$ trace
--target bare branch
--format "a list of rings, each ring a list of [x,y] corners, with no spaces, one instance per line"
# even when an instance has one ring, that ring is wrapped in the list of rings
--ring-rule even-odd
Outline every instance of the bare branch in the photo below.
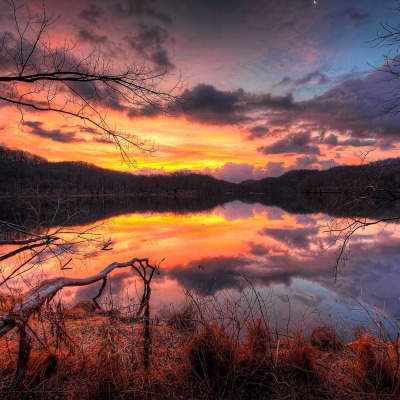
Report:
[[[32,15],[27,4],[18,7],[11,0],[9,4],[13,17],[14,33],[4,32],[0,42],[0,101],[17,106],[23,114],[25,110],[47,111],[68,117],[77,118],[93,134],[114,142],[119,150],[124,161],[136,168],[136,162],[130,158],[130,152],[133,148],[142,152],[155,152],[154,144],[112,127],[107,122],[107,111],[113,109],[123,112],[136,111],[138,115],[148,107],[156,113],[169,114],[176,108],[185,108],[184,99],[175,93],[181,88],[181,80],[178,76],[176,83],[171,86],[166,83],[166,77],[172,75],[172,69],[153,69],[142,64],[128,63],[121,67],[114,66],[110,60],[106,59],[100,49],[95,49],[86,56],[78,55],[77,44],[53,43],[49,34],[49,28],[59,20],[53,13],[47,14],[44,5],[41,13]]]
[[[31,314],[36,310],[40,308],[47,299],[52,297],[63,288],[67,287],[86,286],[104,279],[111,272],[116,269],[121,268],[131,267],[137,271],[150,269],[150,280],[157,268],[150,265],[148,258],[135,258],[129,261],[121,263],[115,262],[109,265],[100,272],[92,276],[85,278],[76,278],[60,277],[44,281],[40,284],[22,296],[23,300],[18,304],[12,308],[9,314],[0,316],[0,337],[4,335],[16,326],[16,321],[27,321]]]

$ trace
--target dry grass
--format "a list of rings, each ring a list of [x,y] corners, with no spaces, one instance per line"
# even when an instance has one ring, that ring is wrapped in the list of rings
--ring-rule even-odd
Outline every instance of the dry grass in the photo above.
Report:
[[[13,391],[7,390],[14,377],[18,354],[18,335],[14,330],[0,339],[0,399],[94,399],[329,399],[379,399],[400,398],[399,371],[399,346],[397,340],[385,340],[366,334],[358,334],[354,343],[342,344],[334,331],[324,326],[313,331],[310,343],[302,332],[280,335],[270,327],[267,316],[257,313],[253,301],[252,310],[244,312],[243,303],[227,303],[223,305],[210,302],[204,305],[197,302],[172,316],[168,323],[151,324],[152,341],[149,368],[144,367],[143,324],[130,322],[116,313],[105,314],[80,305],[68,311],[59,306],[53,305],[31,320],[27,329],[32,345],[29,362],[22,380]]]

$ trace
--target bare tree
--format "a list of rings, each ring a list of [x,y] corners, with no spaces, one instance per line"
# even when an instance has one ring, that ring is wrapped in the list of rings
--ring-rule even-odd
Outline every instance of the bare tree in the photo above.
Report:
[[[48,14],[44,2],[40,14],[31,12],[28,4],[24,3],[18,7],[13,0],[8,0],[13,30],[4,32],[0,39],[0,102],[17,106],[22,114],[27,110],[56,113],[65,117],[79,120],[83,127],[94,135],[106,141],[114,141],[120,151],[124,161],[130,165],[137,166],[129,154],[132,149],[151,152],[155,150],[154,145],[132,134],[120,131],[107,122],[107,110],[112,109],[123,111],[146,108],[147,112],[170,113],[175,107],[184,107],[183,99],[175,94],[181,83],[180,77],[172,87],[166,81],[167,76],[173,74],[170,68],[153,69],[142,63],[126,63],[121,66],[116,66],[97,48],[87,55],[79,55],[78,43],[59,43],[52,40],[50,30],[59,18],[52,13]]]
[[[15,305],[5,314],[0,315],[0,338],[16,327],[18,328],[19,340],[19,350],[15,376],[9,388],[15,388],[23,377],[26,365],[28,364],[31,347],[31,339],[27,333],[27,329],[31,315],[40,309],[45,302],[51,301],[56,294],[63,288],[67,287],[88,286],[103,279],[103,283],[97,296],[91,300],[98,306],[96,299],[100,296],[104,289],[108,276],[114,269],[130,267],[137,272],[142,279],[144,284],[142,297],[137,317],[143,316],[144,320],[144,365],[148,369],[151,342],[150,331],[150,308],[149,304],[150,300],[151,290],[150,284],[155,273],[158,274],[158,267],[150,264],[148,258],[133,258],[131,261],[119,263],[114,262],[95,275],[85,278],[74,278],[60,277],[44,281],[32,289],[23,294],[22,300]]]
[[[328,248],[336,248],[336,256],[333,268],[333,275],[336,282],[341,269],[346,265],[350,253],[351,237],[367,228],[375,226],[384,229],[389,223],[397,223],[400,219],[400,215],[398,206],[400,199],[400,191],[396,180],[387,179],[400,171],[400,159],[390,159],[380,162],[375,162],[364,165],[365,157],[360,157],[360,165],[358,178],[353,181],[335,200],[329,210],[334,213],[338,212],[348,216],[327,218],[326,225],[329,235]]]
[[[172,113],[175,107],[184,107],[183,98],[176,94],[181,84],[180,77],[172,87],[167,81],[167,77],[172,75],[172,69],[154,69],[142,63],[127,63],[114,65],[98,47],[84,55],[79,49],[79,43],[58,42],[52,38],[51,32],[60,18],[47,10],[44,1],[38,12],[32,12],[28,1],[20,4],[13,0],[5,0],[9,11],[8,20],[11,27],[0,36],[0,107],[6,105],[16,106],[20,110],[22,122],[27,112],[31,111],[56,114],[65,117],[68,121],[77,120],[84,130],[105,141],[114,142],[119,150],[123,159],[127,164],[135,167],[136,163],[130,152],[135,149],[144,152],[155,152],[154,144],[130,133],[120,131],[117,127],[109,124],[107,114],[110,109],[137,114],[141,112]],[[11,279],[31,271],[38,265],[52,258],[58,259],[60,269],[68,269],[72,258],[76,256],[83,244],[96,243],[99,250],[109,250],[111,242],[102,240],[92,227],[79,231],[69,228],[70,222],[75,215],[68,215],[61,224],[51,224],[46,227],[41,225],[39,209],[34,209],[39,221],[32,225],[0,220],[0,258],[1,268],[0,287]],[[62,206],[60,199],[56,197],[55,218]],[[16,261],[12,267],[6,268],[4,262]]]
[[[131,151],[135,149],[144,152],[155,152],[154,144],[130,133],[120,131],[117,127],[109,124],[107,117],[108,110],[115,109],[121,112],[141,112],[145,107],[147,112],[170,113],[176,107],[184,107],[183,99],[176,94],[182,81],[178,78],[172,88],[165,79],[172,74],[171,68],[153,69],[143,63],[127,63],[115,66],[103,53],[99,47],[84,56],[79,49],[79,43],[60,43],[52,39],[51,31],[60,19],[53,13],[48,13],[44,1],[39,12],[32,12],[28,1],[19,5],[13,0],[5,0],[9,10],[9,21],[12,27],[0,36],[0,105],[14,105],[20,110],[22,122],[27,111],[53,113],[63,116],[69,121],[74,119],[78,120],[84,130],[103,140],[115,143],[127,165],[136,166],[136,161],[131,156]],[[70,252],[77,244],[93,239],[93,232],[74,232],[74,239],[70,231],[63,226],[52,231],[0,221],[1,234],[7,230],[25,236],[19,240],[0,237],[0,246],[9,250],[0,254],[0,262],[22,254],[30,254],[13,272],[10,276],[2,276],[3,283],[16,274],[26,270],[28,263],[46,253],[58,256]]]
[[[352,236],[358,232],[368,227],[377,225],[386,226],[386,224],[400,221],[400,214],[396,211],[396,207],[392,207],[395,211],[382,217],[376,217],[378,211],[390,206],[400,201],[400,192],[398,184],[388,185],[387,180],[383,178],[385,171],[390,169],[393,165],[384,164],[380,165],[379,162],[366,167],[360,177],[361,186],[357,186],[357,182],[353,182],[347,191],[352,195],[346,196],[339,200],[341,207],[347,207],[351,204],[363,210],[364,217],[331,218],[326,225],[330,234],[329,247],[336,246],[337,252],[333,270],[335,282],[341,269],[346,264],[350,251],[350,241]],[[383,55],[385,59],[384,63],[377,67],[373,67],[376,72],[380,72],[383,80],[392,82],[392,90],[390,94],[390,99],[376,105],[378,115],[395,114],[400,113],[400,23],[395,24],[381,23],[381,30],[377,32],[377,37],[372,41],[374,48],[386,50]],[[374,148],[364,153],[356,154],[360,161],[360,165],[364,164],[367,157]],[[399,159],[394,159],[394,163],[399,164]],[[400,7],[393,11],[400,11]]]
[[[400,83],[399,79],[400,75],[400,23],[392,25],[387,23],[381,23],[381,30],[377,32],[377,37],[374,41],[374,47],[385,50],[384,56],[385,62],[380,66],[375,69],[385,74],[386,79],[393,82],[393,88],[391,94],[391,99],[383,103],[380,110],[383,113],[396,113],[400,112]],[[400,7],[395,10],[400,12]]]

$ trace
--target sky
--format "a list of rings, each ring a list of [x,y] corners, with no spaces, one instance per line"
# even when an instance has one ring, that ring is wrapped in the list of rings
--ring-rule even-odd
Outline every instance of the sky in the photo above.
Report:
[[[211,174],[218,178],[234,182],[280,175],[291,169],[313,168],[324,169],[343,164],[359,164],[365,155],[367,161],[399,156],[400,134],[400,113],[383,113],[387,102],[395,98],[398,82],[391,75],[378,70],[384,68],[387,62],[396,69],[396,49],[380,45],[376,39],[388,25],[397,27],[400,22],[400,0],[215,0],[211,1],[179,0],[46,0],[46,14],[58,17],[47,33],[52,47],[66,45],[80,58],[100,51],[114,70],[128,63],[138,68],[144,64],[152,68],[169,69],[161,88],[168,89],[177,85],[176,93],[185,95],[185,108],[175,108],[171,114],[165,115],[142,105],[118,107],[108,98],[100,105],[109,124],[155,145],[157,151],[152,153],[133,152],[132,157],[137,161],[138,169],[130,169],[134,173],[162,173],[184,169]],[[0,145],[26,150],[53,161],[70,160],[90,162],[103,167],[127,171],[130,167],[124,163],[114,144],[106,142],[83,127],[79,119],[61,117],[55,114],[22,110],[0,101]],[[0,31],[12,38],[17,34],[12,23],[9,6],[4,1],[0,6]],[[0,57],[0,77],[10,73],[4,57]],[[31,13],[41,12],[40,1],[28,1]],[[21,28],[26,8],[17,10]],[[0,93],[8,90],[6,84],[1,84]]]

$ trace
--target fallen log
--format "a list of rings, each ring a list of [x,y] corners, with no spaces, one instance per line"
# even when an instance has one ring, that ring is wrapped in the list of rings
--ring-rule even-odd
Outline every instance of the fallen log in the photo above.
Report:
[[[133,258],[132,260],[122,263],[115,262],[109,265],[100,272],[92,276],[85,278],[80,278],[58,277],[44,281],[24,294],[21,301],[12,308],[8,314],[0,315],[0,338],[20,323],[26,323],[33,312],[39,309],[45,301],[53,298],[57,292],[65,287],[82,286],[86,286],[105,279],[109,273],[118,268],[125,268],[130,266],[138,272],[143,280],[143,276],[141,271],[145,271],[148,267],[152,272],[151,277],[158,269],[150,265],[148,258]],[[137,268],[136,264],[140,265]]]

